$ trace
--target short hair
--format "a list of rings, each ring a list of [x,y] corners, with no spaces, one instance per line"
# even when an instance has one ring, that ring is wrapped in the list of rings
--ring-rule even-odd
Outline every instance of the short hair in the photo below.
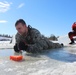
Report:
[[[20,19],[16,21],[15,25],[16,27],[19,23],[23,23],[21,24],[26,25],[26,22],[22,19]]]

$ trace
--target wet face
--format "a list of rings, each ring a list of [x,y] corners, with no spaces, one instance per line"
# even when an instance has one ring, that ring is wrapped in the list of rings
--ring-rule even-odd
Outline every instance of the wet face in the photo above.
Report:
[[[21,23],[19,23],[16,27],[16,31],[17,29],[18,33],[22,35],[27,33],[27,29],[26,25],[24,25]]]

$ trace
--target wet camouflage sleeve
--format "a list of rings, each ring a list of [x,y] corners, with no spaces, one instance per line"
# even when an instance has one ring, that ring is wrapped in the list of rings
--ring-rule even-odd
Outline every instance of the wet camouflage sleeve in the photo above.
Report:
[[[43,45],[42,47],[40,40],[41,42],[41,35],[39,31],[35,29],[34,29],[31,31],[32,35],[31,34],[32,38],[34,44],[30,44],[27,51],[29,52],[36,53],[41,51],[42,49],[43,51]]]

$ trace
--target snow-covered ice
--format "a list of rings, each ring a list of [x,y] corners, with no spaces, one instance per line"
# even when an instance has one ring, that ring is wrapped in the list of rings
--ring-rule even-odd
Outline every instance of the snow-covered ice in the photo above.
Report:
[[[22,56],[23,54],[24,58],[23,61],[17,62],[10,60],[9,57],[11,55],[15,55],[18,53],[14,53],[14,51],[10,49],[8,50],[9,49],[0,50],[0,75],[76,75],[76,48],[72,48],[67,47],[59,49],[55,50],[57,49],[52,49],[51,51],[40,54],[29,54],[25,52],[23,52]]]
[[[12,49],[15,44],[15,36],[14,34],[12,38],[0,37],[0,49],[6,49],[7,47],[7,49],[11,48]],[[1,41],[2,39],[5,40],[7,41]]]

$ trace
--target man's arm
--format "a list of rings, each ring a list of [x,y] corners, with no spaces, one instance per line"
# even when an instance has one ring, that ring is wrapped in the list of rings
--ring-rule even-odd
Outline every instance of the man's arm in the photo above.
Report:
[[[28,52],[35,53],[42,52],[45,48],[46,50],[49,49],[56,48],[60,48],[62,46],[60,44],[56,43],[54,43],[48,40],[47,38],[43,37],[42,36],[38,30],[36,30],[32,32],[32,35],[34,44],[28,45],[28,47],[26,51]]]
[[[37,53],[41,51],[43,48],[40,43],[41,37],[42,36],[38,30],[35,29],[30,32],[32,33],[31,36],[34,44],[32,44],[28,45],[28,47],[26,51],[29,52],[33,53]]]

